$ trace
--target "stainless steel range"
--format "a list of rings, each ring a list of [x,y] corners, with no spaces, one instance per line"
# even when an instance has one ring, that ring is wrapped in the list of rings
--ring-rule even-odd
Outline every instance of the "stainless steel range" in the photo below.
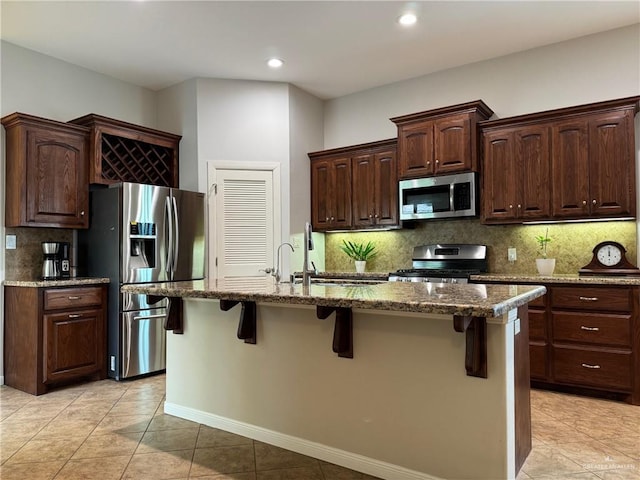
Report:
[[[414,247],[412,262],[413,268],[409,269],[402,269],[389,275],[389,281],[447,283],[468,283],[469,275],[488,272],[487,249],[486,245],[464,244],[434,244]]]

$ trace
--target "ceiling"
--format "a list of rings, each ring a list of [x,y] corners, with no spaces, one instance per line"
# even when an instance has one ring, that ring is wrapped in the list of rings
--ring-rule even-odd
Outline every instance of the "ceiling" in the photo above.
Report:
[[[155,91],[195,77],[289,82],[323,99],[328,99],[458,66],[624,26],[640,23],[640,5],[639,1],[495,1],[421,1],[415,2],[393,1],[103,1],[21,1],[1,0],[1,38],[6,41]],[[418,13],[418,23],[409,29],[396,24],[397,17],[408,9]],[[265,62],[271,56],[281,57],[286,62],[280,70],[269,69]]]

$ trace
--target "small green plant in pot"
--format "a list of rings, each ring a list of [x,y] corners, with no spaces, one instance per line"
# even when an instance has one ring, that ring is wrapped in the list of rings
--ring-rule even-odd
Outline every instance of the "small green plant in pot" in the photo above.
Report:
[[[548,253],[547,248],[548,244],[553,241],[549,235],[549,230],[547,227],[545,235],[539,235],[535,237],[539,247],[539,251],[542,258],[536,259],[536,264],[539,275],[548,276],[552,275],[555,268],[555,259],[551,259],[547,258]]]
[[[370,240],[366,244],[363,242],[354,242],[343,240],[343,244],[340,248],[346,255],[355,261],[357,273],[364,273],[366,266],[366,261],[375,257],[377,253],[375,245]]]

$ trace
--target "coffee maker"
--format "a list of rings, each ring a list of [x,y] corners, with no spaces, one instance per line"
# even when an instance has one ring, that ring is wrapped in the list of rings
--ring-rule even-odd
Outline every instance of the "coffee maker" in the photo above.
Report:
[[[43,259],[42,272],[42,280],[54,280],[60,278],[60,259],[59,255],[60,249],[60,242],[42,242]]]

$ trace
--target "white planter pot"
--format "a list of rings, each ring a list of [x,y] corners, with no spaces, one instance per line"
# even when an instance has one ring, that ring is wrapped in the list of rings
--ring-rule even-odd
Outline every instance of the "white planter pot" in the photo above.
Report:
[[[366,268],[366,261],[355,261],[356,272],[359,273],[364,273]]]
[[[544,276],[551,276],[555,268],[556,259],[546,259],[536,259],[536,265],[539,275]]]

